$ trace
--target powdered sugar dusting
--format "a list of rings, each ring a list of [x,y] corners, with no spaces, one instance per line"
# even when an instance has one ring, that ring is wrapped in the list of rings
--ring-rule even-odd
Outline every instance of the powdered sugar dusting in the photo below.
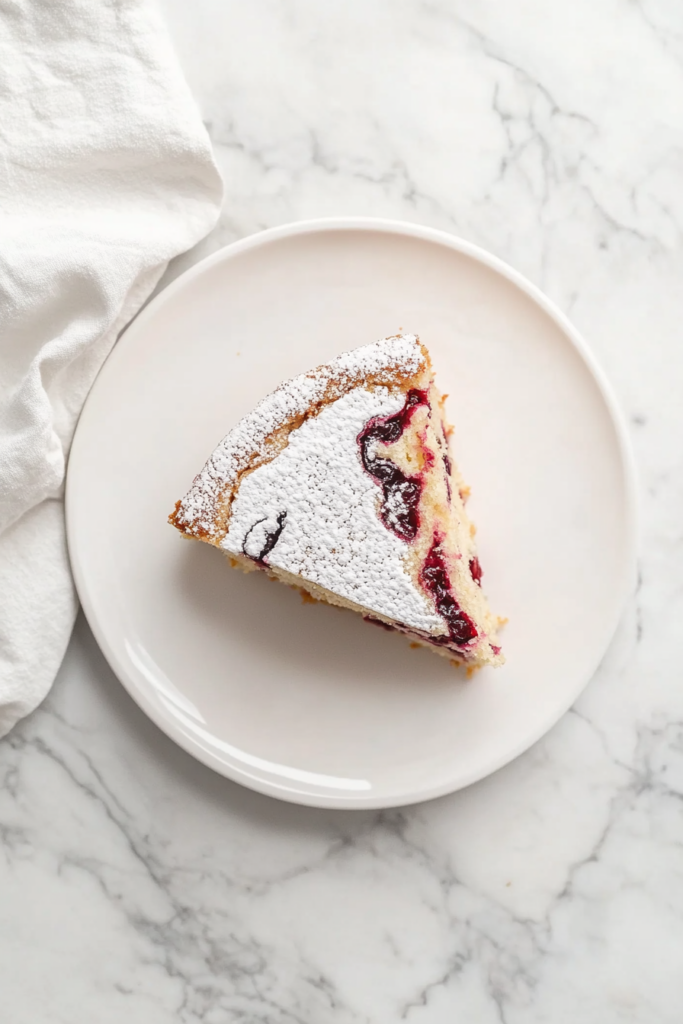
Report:
[[[220,545],[225,551],[246,555],[308,580],[368,609],[431,635],[444,633],[444,625],[431,600],[413,581],[405,567],[407,544],[383,524],[378,513],[379,495],[376,482],[362,469],[357,437],[370,418],[394,415],[404,406],[405,393],[383,387],[370,390],[359,386],[328,405],[290,434],[288,446],[276,457],[243,478],[232,507],[228,531]]]
[[[242,419],[217,447],[179,506],[175,516],[175,524],[187,533],[207,537],[218,536],[216,517],[222,497],[235,485],[241,473],[266,453],[268,441],[277,430],[293,420],[304,416],[319,403],[339,396],[362,385],[369,377],[379,384],[390,385],[398,374],[417,373],[426,362],[418,338],[413,335],[397,335],[345,353],[331,362],[287,381],[260,402],[251,413]]]

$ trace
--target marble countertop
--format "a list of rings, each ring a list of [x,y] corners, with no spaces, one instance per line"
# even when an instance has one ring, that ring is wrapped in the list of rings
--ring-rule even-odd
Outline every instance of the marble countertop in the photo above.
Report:
[[[243,790],[196,763],[159,733],[122,691],[81,619],[54,689],[46,703],[0,744],[0,1019],[8,1024],[394,1024],[679,1024],[683,1018],[683,693],[678,618],[683,606],[683,341],[683,9],[677,0],[585,0],[550,4],[542,0],[352,0],[342,5],[300,0],[251,0],[246,5],[205,0],[162,0],[175,45],[212,137],[226,184],[225,212],[211,237],[168,271],[167,280],[203,254],[260,228],[319,215],[370,214],[416,221],[452,231],[493,251],[540,285],[583,331],[615,388],[630,423],[642,488],[641,583],[598,673],[576,705],[541,743],[498,774],[456,795],[397,812],[325,812],[285,805]]]

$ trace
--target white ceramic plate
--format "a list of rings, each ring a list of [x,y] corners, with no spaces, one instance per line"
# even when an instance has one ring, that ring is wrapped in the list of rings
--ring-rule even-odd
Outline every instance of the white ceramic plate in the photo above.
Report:
[[[113,669],[146,714],[185,749],[222,774],[264,793],[314,806],[389,807],[435,797],[480,779],[520,754],[556,722],[592,676],[607,646],[635,577],[635,507],[633,473],[626,437],[607,385],[587,348],[567,321],[538,290],[497,259],[450,235],[404,223],[345,219],[295,224],[262,233],[230,246],[196,266],[159,295],[129,328],[102,370],[84,409],[71,453],[67,492],[68,539],[77,585],[88,620]],[[508,664],[465,681],[446,661],[332,607],[302,604],[299,594],[256,574],[233,572],[215,548],[183,540],[165,519],[217,442],[259,399],[283,380],[347,350],[400,330],[419,333],[430,349],[455,427],[454,452],[472,492],[470,511],[478,527],[485,589],[496,612],[510,617],[502,638]]]

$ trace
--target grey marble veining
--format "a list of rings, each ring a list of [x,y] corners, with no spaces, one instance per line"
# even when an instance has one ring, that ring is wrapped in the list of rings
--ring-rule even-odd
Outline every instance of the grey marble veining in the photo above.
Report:
[[[679,1024],[683,1017],[683,694],[679,621],[683,610],[683,10],[677,0],[545,2],[368,0],[337,4],[163,0],[177,50],[210,131],[226,182],[225,210],[214,235],[170,269],[167,280],[205,253],[254,230],[299,218],[342,213],[390,216],[436,225],[486,246],[543,286],[583,331],[612,382],[631,425],[642,489],[641,583],[600,670],[575,707],[542,742],[507,768],[464,792],[414,808],[389,812],[329,812],[291,807],[242,790],[194,762],[149,724],[116,681],[81,619],[53,692],[44,706],[0,744],[0,1020],[9,1024],[233,1024],[394,1024]]]

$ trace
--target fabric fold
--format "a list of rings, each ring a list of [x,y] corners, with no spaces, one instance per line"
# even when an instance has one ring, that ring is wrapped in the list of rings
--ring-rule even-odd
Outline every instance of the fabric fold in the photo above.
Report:
[[[98,371],[120,333],[153,291],[170,259],[192,247],[213,228],[220,210],[222,187],[209,140],[155,7],[144,0],[21,0],[0,10],[0,333],[0,736],[41,701],[48,690],[63,656],[77,609],[65,545],[63,494],[66,462],[78,415]]]

